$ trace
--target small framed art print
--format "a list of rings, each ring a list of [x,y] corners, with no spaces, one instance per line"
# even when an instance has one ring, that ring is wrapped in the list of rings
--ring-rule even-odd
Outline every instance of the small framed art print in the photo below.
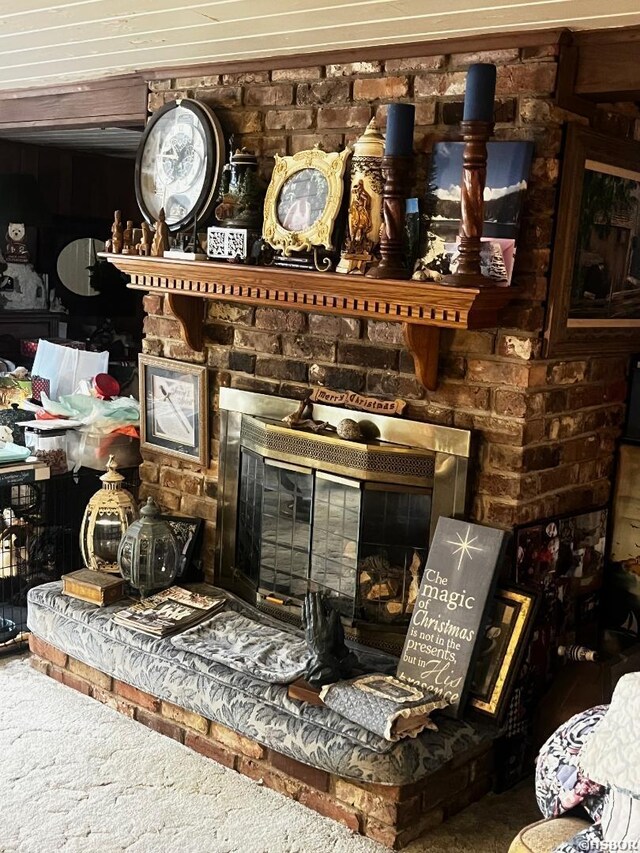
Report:
[[[207,408],[207,369],[203,366],[144,355],[139,355],[141,417],[141,446],[204,465],[208,461]]]
[[[514,684],[532,625],[537,602],[535,594],[521,589],[501,588],[495,594],[490,616],[480,643],[480,650],[475,666],[470,695],[470,704],[473,709],[501,724],[506,713]]]

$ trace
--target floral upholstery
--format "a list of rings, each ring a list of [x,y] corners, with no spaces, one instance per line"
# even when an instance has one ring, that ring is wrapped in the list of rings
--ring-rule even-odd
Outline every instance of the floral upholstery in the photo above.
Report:
[[[28,625],[33,634],[77,659],[141,690],[200,714],[281,753],[320,769],[345,777],[378,784],[401,785],[418,780],[432,773],[455,756],[490,739],[489,729],[437,715],[439,730],[391,744],[326,708],[292,701],[288,698],[286,686],[269,683],[176,647],[169,638],[160,639],[134,632],[114,623],[111,618],[122,603],[102,608],[62,595],[60,581],[33,588],[28,595]],[[229,608],[255,619],[262,618],[258,611],[229,595]],[[372,671],[381,669],[381,656],[373,652],[370,661]]]

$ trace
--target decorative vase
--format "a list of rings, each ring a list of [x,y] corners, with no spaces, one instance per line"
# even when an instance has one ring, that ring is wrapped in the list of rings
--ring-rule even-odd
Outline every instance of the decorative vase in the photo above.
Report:
[[[107,472],[100,477],[103,487],[93,495],[87,504],[82,521],[80,533],[80,545],[82,557],[87,568],[98,571],[113,573],[120,573],[117,561],[118,550],[122,537],[129,526],[138,516],[136,504],[132,495],[121,487],[124,477],[118,473],[114,457],[110,456],[107,463]]]
[[[351,161],[350,198],[347,219],[347,233],[340,259],[335,272],[344,273],[363,274],[374,259],[374,253],[379,243],[382,218],[382,195],[384,183],[382,172],[382,162],[385,141],[374,117],[369,123],[366,129],[354,145],[354,153]]]
[[[142,507],[139,520],[132,523],[121,540],[117,557],[122,576],[135,588],[139,590],[142,598],[152,591],[171,586],[176,578],[180,561],[180,548],[169,524],[159,517],[160,510],[152,498],[148,498],[146,505]]]

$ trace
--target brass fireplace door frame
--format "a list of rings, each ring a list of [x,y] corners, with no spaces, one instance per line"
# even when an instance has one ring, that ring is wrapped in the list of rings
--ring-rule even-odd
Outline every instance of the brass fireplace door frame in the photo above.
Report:
[[[439,516],[463,516],[465,511],[468,470],[471,451],[471,431],[316,404],[313,410],[315,420],[325,421],[335,427],[345,417],[359,422],[368,436],[375,435],[379,440],[434,453],[434,466],[430,536],[431,542]],[[220,442],[215,563],[216,582],[245,595],[255,592],[234,568],[236,543],[242,422],[244,416],[262,418],[279,422],[295,410],[300,401],[221,387],[219,400],[220,422]]]

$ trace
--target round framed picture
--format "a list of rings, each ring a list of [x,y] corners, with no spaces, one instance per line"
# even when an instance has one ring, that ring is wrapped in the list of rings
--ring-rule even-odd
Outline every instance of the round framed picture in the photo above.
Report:
[[[278,198],[277,207],[277,218],[284,229],[290,232],[297,232],[306,231],[320,219],[326,206],[329,195],[329,185],[325,176],[318,169],[306,168],[295,173],[284,182]]]
[[[164,209],[168,227],[172,232],[187,227],[197,219],[202,222],[209,216],[214,204],[222,167],[226,159],[224,137],[218,120],[214,113],[203,104],[189,99],[182,99],[166,105],[153,114],[145,130],[136,159],[135,178],[136,199],[145,219],[152,224],[158,219],[160,210]]]
[[[263,237],[274,249],[280,249],[285,256],[295,252],[309,251],[317,247],[333,250],[333,231],[343,198],[345,169],[351,153],[348,149],[344,151],[327,153],[316,148],[285,157],[275,156],[275,166],[265,199]]]

